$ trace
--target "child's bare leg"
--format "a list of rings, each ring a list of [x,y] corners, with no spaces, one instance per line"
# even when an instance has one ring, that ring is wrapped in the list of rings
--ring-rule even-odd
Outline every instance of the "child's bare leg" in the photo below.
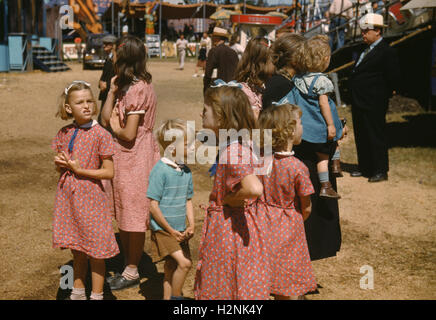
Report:
[[[323,172],[327,172],[328,174],[328,165],[329,155],[327,154],[316,152],[318,158],[317,169],[318,173]]]
[[[124,259],[125,264],[127,264],[129,247],[129,232],[124,231],[120,229],[120,238],[122,246],[124,253]]]
[[[343,177],[342,171],[340,163],[340,149],[338,144],[335,151],[335,152],[332,158],[332,173],[337,177]]]
[[[70,298],[73,300],[86,300],[85,287],[85,280],[87,272],[88,265],[87,256],[85,253],[75,250],[71,250],[73,254],[73,264],[74,278],[73,289]]]
[[[127,253],[128,251],[126,262],[126,267],[122,275],[128,280],[134,280],[139,278],[138,267],[141,258],[143,253],[144,248],[145,236],[145,232],[129,232],[128,239],[128,246]]]
[[[329,156],[328,154],[320,153],[317,152],[318,159],[317,168],[319,179],[321,186],[320,193],[320,197],[323,197],[339,199],[340,197],[332,187],[330,182],[329,179],[329,170],[328,168]]]
[[[177,267],[173,274],[172,281],[172,296],[181,296],[184,282],[187,275],[192,265],[192,262],[184,256],[182,250],[179,250],[171,254],[171,256],[177,263]]]
[[[145,232],[130,232],[129,235],[129,256],[127,262],[127,266],[132,267],[137,267],[139,263],[142,256],[144,250],[145,236]]]
[[[105,263],[104,259],[100,259],[90,258],[92,277],[92,287],[91,300],[102,300],[103,298],[103,287],[104,283],[105,267]]]
[[[177,268],[177,263],[172,257],[168,256],[165,260],[164,267],[164,272],[163,293],[163,299],[166,300],[170,300],[172,293],[172,281],[173,275],[175,271]]]
[[[123,247],[125,251],[126,265],[124,270],[121,275],[113,278],[109,281],[111,290],[120,290],[134,286],[137,286],[139,283],[139,278],[138,265],[143,253],[143,249],[145,240],[145,232],[129,232],[123,231],[120,235],[123,243]]]

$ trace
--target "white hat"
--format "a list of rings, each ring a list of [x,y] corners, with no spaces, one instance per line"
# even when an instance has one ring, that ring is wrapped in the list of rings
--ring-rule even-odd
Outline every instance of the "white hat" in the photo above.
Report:
[[[383,20],[383,16],[379,14],[372,13],[368,13],[362,17],[359,23],[361,29],[363,30],[370,29],[374,29],[374,27],[378,27],[382,28],[383,27],[387,27],[387,25],[384,25]]]
[[[229,35],[226,29],[220,28],[221,27],[216,27],[213,29],[213,33],[212,36],[226,37],[226,39]]]

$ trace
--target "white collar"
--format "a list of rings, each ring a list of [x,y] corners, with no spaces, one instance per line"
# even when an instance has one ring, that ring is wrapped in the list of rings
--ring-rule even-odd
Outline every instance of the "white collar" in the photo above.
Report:
[[[93,120],[86,123],[77,127],[84,129],[85,129],[93,127],[99,123],[97,121],[93,119]],[[73,124],[76,126],[77,126],[77,124],[74,120]]]
[[[275,152],[273,153],[279,155],[284,156],[292,156],[296,153],[293,151],[285,151],[281,152]]]
[[[264,161],[266,161],[268,166],[267,165],[266,175],[269,177],[272,171],[273,163],[273,157],[269,156],[264,158]],[[292,156],[295,154],[294,151],[284,151],[282,152],[274,152],[274,155],[287,156]]]
[[[161,160],[164,163],[172,167],[177,171],[181,171],[181,169],[177,163],[166,157],[162,157]]]

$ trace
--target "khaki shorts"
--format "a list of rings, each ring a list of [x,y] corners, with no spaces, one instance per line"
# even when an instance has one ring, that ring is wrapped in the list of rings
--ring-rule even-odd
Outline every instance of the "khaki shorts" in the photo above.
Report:
[[[187,240],[179,242],[172,236],[168,232],[161,230],[157,231],[151,231],[151,256],[154,263],[161,261],[171,254],[177,251],[182,250],[183,254],[187,259],[191,260],[191,256],[189,246],[189,241]]]

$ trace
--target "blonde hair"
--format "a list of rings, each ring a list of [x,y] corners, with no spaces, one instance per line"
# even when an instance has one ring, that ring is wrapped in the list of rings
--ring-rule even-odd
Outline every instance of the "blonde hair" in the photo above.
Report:
[[[165,139],[166,133],[171,130],[178,131],[182,131],[183,135],[186,139],[190,136],[192,138],[186,141],[190,144],[195,140],[195,129],[190,127],[188,128],[185,121],[180,119],[171,119],[165,121],[157,128],[156,132],[156,136],[159,143],[164,150],[180,136],[179,134],[172,135],[172,140]],[[189,130],[190,135],[188,135]]]
[[[305,41],[301,49],[300,54],[300,64],[305,71],[312,72],[323,72],[326,68],[326,58],[330,56],[331,50],[329,44],[329,38],[325,35],[317,35]]]
[[[76,91],[85,90],[89,90],[94,101],[94,108],[92,116],[93,115],[97,115],[98,113],[98,107],[96,102],[95,101],[91,88],[84,82],[80,82],[74,83],[74,82],[68,86],[62,93],[59,98],[58,106],[57,108],[56,117],[60,117],[62,120],[66,120],[74,118],[72,114],[67,112],[65,106],[67,104],[69,104],[69,99],[71,95],[72,92]]]
[[[291,67],[300,73],[299,54],[304,43],[305,39],[303,36],[297,34],[291,33],[286,32],[281,34],[279,38],[274,42],[271,48],[272,54],[273,62],[277,70],[281,70],[285,67]]]
[[[284,105],[275,106],[265,109],[260,115],[258,121],[261,134],[261,145],[264,146],[265,130],[269,129],[272,130],[272,150],[275,152],[286,150],[290,140],[293,139],[296,129],[297,121],[302,115],[301,109],[297,106],[292,104],[282,104]]]
[[[252,108],[249,102],[247,95],[241,89],[236,87],[222,86],[223,87],[212,88],[208,88],[205,93],[205,99],[204,97],[205,104],[211,107],[214,114],[219,122],[219,128],[228,130],[233,129],[238,131],[242,129],[248,129],[250,133],[252,129],[256,129],[257,125]]]

